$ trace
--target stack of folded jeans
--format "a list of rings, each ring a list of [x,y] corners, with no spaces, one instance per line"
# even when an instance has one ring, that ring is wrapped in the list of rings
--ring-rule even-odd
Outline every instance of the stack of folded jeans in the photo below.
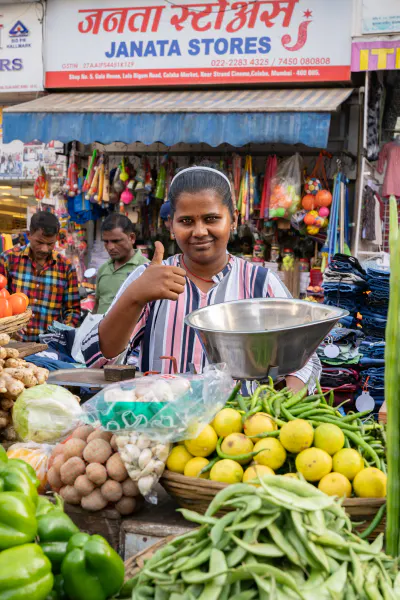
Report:
[[[365,368],[376,367],[384,367],[385,341],[369,341],[363,340],[360,345],[359,350],[361,356],[360,365]]]
[[[350,315],[342,325],[354,324],[354,320],[360,306],[363,305],[365,292],[367,289],[366,273],[360,264],[358,260],[350,256],[340,254],[336,254],[332,259],[324,274],[324,280],[323,284],[324,294],[324,304],[332,306],[337,306],[349,311]]]
[[[364,304],[360,311],[362,314],[362,323],[363,331],[367,336],[380,339],[384,339],[387,319],[387,315],[390,289],[389,285],[390,281],[390,273],[389,269],[384,268],[371,260],[366,268],[366,272],[368,285],[370,292],[364,297]]]

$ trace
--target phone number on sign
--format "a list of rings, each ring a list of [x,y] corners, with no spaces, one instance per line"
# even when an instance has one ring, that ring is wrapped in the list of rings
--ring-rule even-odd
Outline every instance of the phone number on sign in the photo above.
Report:
[[[211,67],[230,67],[253,66],[292,66],[301,65],[305,66],[316,65],[329,65],[331,61],[329,58],[281,58],[272,61],[266,58],[259,59],[230,59],[226,60],[222,59],[216,59],[211,61]]]

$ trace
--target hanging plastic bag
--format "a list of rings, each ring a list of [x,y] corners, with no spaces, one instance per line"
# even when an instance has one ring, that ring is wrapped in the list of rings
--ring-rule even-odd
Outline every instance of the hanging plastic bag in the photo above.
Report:
[[[271,193],[269,205],[269,218],[280,218],[290,220],[293,214],[297,212],[300,208],[301,190],[301,182],[302,160],[300,155],[297,152],[295,155],[282,161],[278,167],[276,174],[271,183]]]
[[[224,365],[212,365],[206,367],[202,375],[156,375],[111,385],[103,390],[83,405],[84,421],[89,424],[113,432],[122,459],[131,478],[138,483],[139,490],[146,499],[154,502],[156,497],[152,491],[163,472],[173,442],[195,438],[223,407],[235,384]]]
[[[7,451],[7,455],[9,459],[18,459],[30,464],[35,471],[40,483],[39,492],[43,492],[45,490],[47,482],[47,474],[49,466],[49,461],[53,452],[54,446],[47,444],[37,444],[33,442],[29,442],[25,443],[18,443],[11,445]]]

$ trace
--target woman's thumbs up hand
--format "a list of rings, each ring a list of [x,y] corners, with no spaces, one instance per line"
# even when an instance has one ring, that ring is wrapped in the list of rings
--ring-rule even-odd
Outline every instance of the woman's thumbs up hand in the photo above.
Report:
[[[130,291],[135,302],[143,306],[147,303],[158,300],[166,299],[176,301],[185,288],[186,272],[179,267],[163,265],[164,247],[162,243],[158,241],[155,244],[155,250],[153,258],[150,264],[145,270],[141,276],[129,286],[127,292]]]

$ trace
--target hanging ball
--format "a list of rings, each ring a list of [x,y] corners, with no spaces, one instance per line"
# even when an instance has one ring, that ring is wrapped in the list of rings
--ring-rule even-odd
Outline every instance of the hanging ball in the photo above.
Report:
[[[329,208],[323,206],[319,209],[318,214],[319,216],[323,218],[325,218],[329,216],[330,212]]]
[[[309,211],[314,209],[315,207],[315,198],[312,194],[308,194],[304,196],[302,200],[302,206],[305,210]]]
[[[319,190],[317,194],[316,195],[316,201],[318,206],[323,207],[327,207],[331,205],[332,201],[332,194],[327,190]]]
[[[322,185],[319,179],[312,177],[308,177],[305,182],[304,189],[305,193],[315,195],[319,192],[318,191],[322,190]]]

